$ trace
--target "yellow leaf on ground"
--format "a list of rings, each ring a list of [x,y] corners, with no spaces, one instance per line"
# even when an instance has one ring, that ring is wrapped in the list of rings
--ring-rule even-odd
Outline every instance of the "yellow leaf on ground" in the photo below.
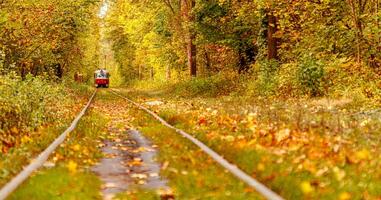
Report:
[[[26,136],[25,136],[21,138],[21,143],[24,144],[31,142],[32,140],[30,137]]]
[[[78,167],[77,163],[73,161],[69,161],[66,166],[67,168],[70,172],[71,173],[76,173],[77,171],[77,165]]]
[[[75,145],[71,148],[75,151],[79,151],[80,149],[80,145],[78,144]]]
[[[260,171],[264,171],[265,169],[265,165],[263,163],[259,163],[257,166],[257,170]]]
[[[368,150],[367,149],[363,149],[361,150],[356,152],[355,154],[356,158],[358,158],[360,160],[366,160],[370,158],[370,154]]]
[[[280,142],[288,138],[289,137],[291,132],[290,129],[285,129],[281,130],[275,134],[275,137],[277,142]]]
[[[340,181],[344,178],[346,174],[345,171],[340,169],[341,168],[335,167],[334,166],[333,171],[337,180]]]
[[[308,194],[313,192],[314,190],[314,189],[308,181],[303,181],[300,186],[301,189],[304,194]]]
[[[351,199],[351,197],[350,193],[346,192],[342,192],[339,196],[339,200],[347,200]]]

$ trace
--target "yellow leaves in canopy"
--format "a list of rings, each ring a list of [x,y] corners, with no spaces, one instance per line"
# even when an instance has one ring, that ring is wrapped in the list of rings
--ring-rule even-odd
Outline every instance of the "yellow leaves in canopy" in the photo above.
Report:
[[[16,134],[20,133],[19,132],[18,128],[16,127],[12,127],[10,131],[12,132],[10,133]]]
[[[225,0],[218,0],[218,4],[221,5],[222,5],[227,1]]]

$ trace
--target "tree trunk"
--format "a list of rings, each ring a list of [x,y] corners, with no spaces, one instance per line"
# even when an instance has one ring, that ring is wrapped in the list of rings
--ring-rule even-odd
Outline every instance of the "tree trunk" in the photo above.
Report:
[[[141,65],[139,65],[138,72],[138,76],[139,80],[142,80],[142,69]]]
[[[166,79],[168,82],[171,78],[171,70],[169,64],[166,68]]]
[[[154,69],[152,66],[150,69],[150,79],[153,80],[154,80]]]
[[[362,58],[361,56],[363,36],[363,23],[361,19],[361,17],[365,11],[365,7],[367,3],[367,0],[361,1],[363,0],[357,0],[359,1],[353,0],[347,0],[347,2],[349,5],[351,9],[351,14],[355,29],[356,29],[356,39],[357,51],[356,55],[357,63],[361,63]]]
[[[194,17],[192,13],[191,13],[193,8],[195,7],[195,0],[182,0],[182,4],[181,7],[183,14],[185,22],[188,23],[186,32],[187,32],[187,51],[188,67],[190,71],[190,75],[194,78],[197,74],[197,64],[196,55],[197,51],[196,46],[194,43],[196,36],[194,32],[190,27],[189,24],[190,24],[194,21]]]
[[[204,53],[205,65],[206,71],[208,75],[210,74],[212,70],[211,61],[209,54],[206,48],[204,48]]]
[[[188,61],[188,66],[190,70],[190,75],[193,77],[197,76],[197,70],[196,55],[197,51],[196,50],[196,45],[192,42],[195,40],[195,36],[192,32],[191,34],[188,43],[187,47]]]
[[[238,53],[239,59],[238,73],[241,74],[242,74],[247,71],[246,69],[248,68],[246,60],[244,51],[243,51],[240,49]]]
[[[277,59],[278,57],[278,39],[273,35],[276,33],[277,29],[277,20],[275,16],[270,12],[268,12],[267,16],[268,20],[267,39],[268,50],[268,54],[267,56],[269,60],[272,59]]]

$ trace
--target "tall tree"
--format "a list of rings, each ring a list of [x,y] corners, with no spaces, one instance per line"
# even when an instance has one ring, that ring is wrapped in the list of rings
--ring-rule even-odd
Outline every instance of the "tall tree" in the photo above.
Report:
[[[278,58],[278,40],[275,36],[275,35],[277,31],[277,19],[273,12],[271,11],[267,11],[266,15],[267,21],[267,47],[268,51],[267,56],[269,60]]]
[[[192,11],[196,4],[195,0],[181,0],[182,4],[181,5],[182,9],[182,13],[186,27],[187,33],[187,49],[188,67],[190,71],[190,75],[194,78],[197,74],[197,64],[196,59],[197,49],[195,44],[196,32],[192,29],[193,25],[192,25],[195,19],[194,15]]]

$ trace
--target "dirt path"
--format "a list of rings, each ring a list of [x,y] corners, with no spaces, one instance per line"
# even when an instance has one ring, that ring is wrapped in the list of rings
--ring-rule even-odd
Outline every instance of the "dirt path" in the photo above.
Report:
[[[110,120],[105,129],[107,136],[103,141],[100,141],[100,145],[105,156],[92,170],[98,175],[103,182],[102,192],[104,199],[111,199],[119,193],[139,188],[146,189],[155,190],[159,192],[171,189],[167,185],[167,181],[160,177],[160,164],[155,161],[157,150],[156,146],[149,141],[137,131],[133,130],[130,126],[129,121],[134,118],[128,114],[130,107],[113,95],[102,90],[95,101],[94,108],[105,114]]]

